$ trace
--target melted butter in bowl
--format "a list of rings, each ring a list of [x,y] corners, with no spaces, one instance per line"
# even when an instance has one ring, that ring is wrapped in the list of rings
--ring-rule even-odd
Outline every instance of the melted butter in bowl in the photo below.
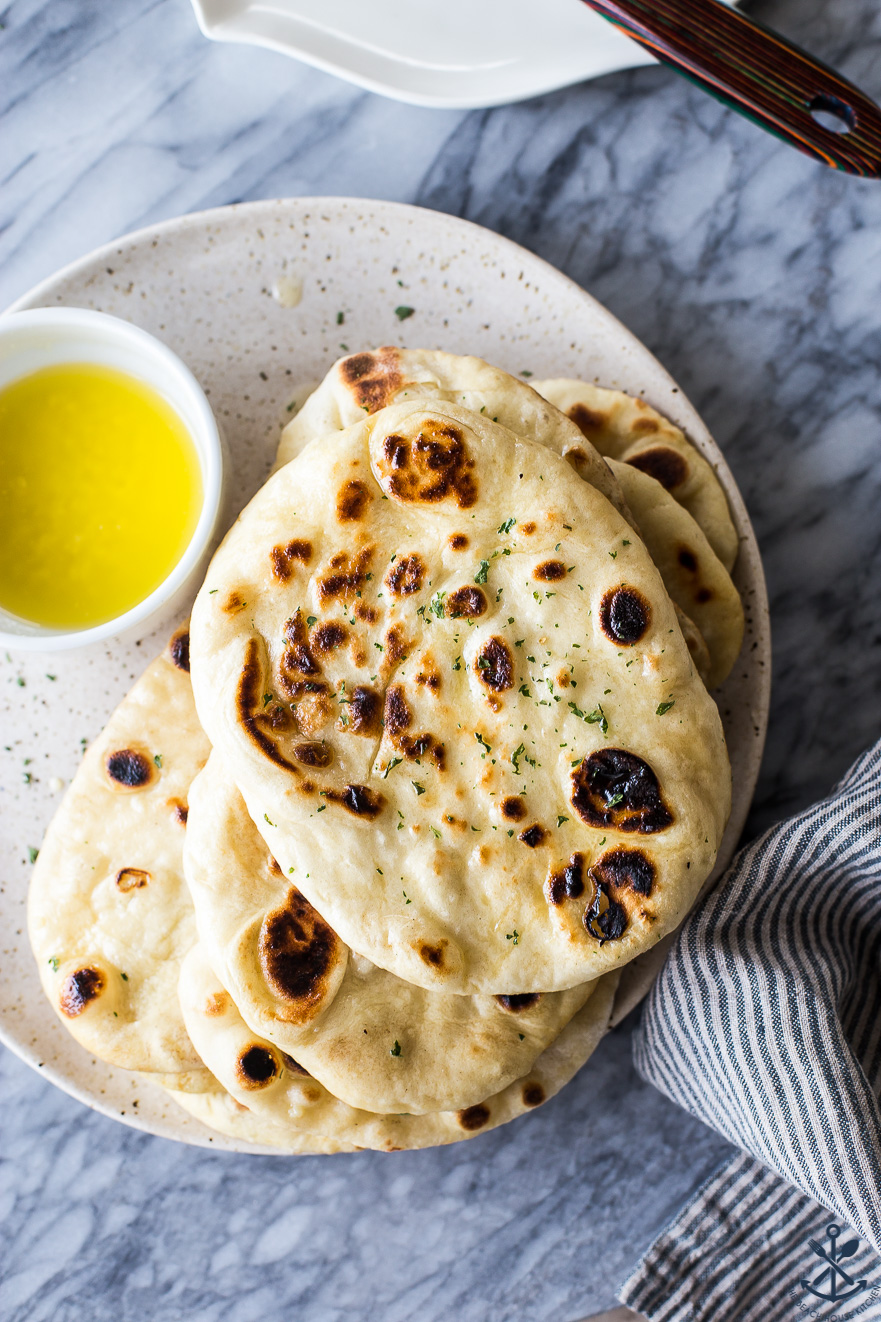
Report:
[[[220,503],[222,464],[219,435],[205,397],[182,362],[151,336],[111,317],[70,308],[16,314],[0,320],[0,345],[5,363],[0,382],[0,641],[9,646],[50,649],[79,645],[138,627],[193,586],[211,541]]]

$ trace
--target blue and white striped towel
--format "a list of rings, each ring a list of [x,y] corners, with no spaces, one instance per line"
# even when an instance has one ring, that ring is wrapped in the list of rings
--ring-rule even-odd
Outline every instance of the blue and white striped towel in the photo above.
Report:
[[[638,1070],[657,1087],[743,1150],[716,1172],[649,1250],[621,1290],[622,1301],[655,1322],[785,1322],[801,1317],[881,1319],[881,758],[881,742],[859,760],[828,799],[771,831],[741,852],[717,888],[688,920],[646,1004],[634,1050]]]

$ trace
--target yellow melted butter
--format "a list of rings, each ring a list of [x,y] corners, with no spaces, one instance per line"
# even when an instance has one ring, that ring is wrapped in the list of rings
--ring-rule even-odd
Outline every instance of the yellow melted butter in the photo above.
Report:
[[[146,598],[169,574],[186,549],[197,524],[203,497],[197,449],[181,419],[154,389],[120,372],[92,363],[51,366],[0,389],[0,606],[17,617],[49,627],[86,628],[119,616]]]

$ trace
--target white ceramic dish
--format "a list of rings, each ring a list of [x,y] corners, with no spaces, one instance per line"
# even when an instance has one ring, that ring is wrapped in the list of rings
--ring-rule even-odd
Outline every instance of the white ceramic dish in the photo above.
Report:
[[[723,457],[695,411],[660,364],[610,313],[560,273],[516,245],[467,222],[417,208],[348,199],[298,199],[248,204],[182,218],[124,238],[76,263],[30,292],[16,307],[83,305],[126,318],[160,337],[189,364],[228,435],[230,486],[241,506],[269,473],[280,430],[303,383],[316,381],[345,349],[394,343],[477,353],[517,374],[580,376],[639,395],[680,424],[719,473],[742,541],[734,577],[746,603],[747,631],[742,658],[719,695],[734,770],[734,808],[721,853],[728,858],[741,832],[757,777],[767,722],[770,670],[767,600],[758,550],[744,505]],[[0,918],[5,941],[0,972],[0,1035],[11,1048],[65,1090],[107,1114],[154,1133],[220,1148],[251,1150],[211,1134],[142,1080],[94,1060],[69,1037],[44,997],[27,941],[25,917],[29,846],[36,846],[80,758],[80,741],[92,738],[150,658],[160,650],[174,621],[167,618],[150,636],[129,646],[100,644],[51,660],[37,653],[0,663]],[[637,991],[644,991],[654,974],[651,967],[636,975]],[[403,304],[415,310],[403,323],[394,313]]]
[[[334,0],[333,5],[310,0],[191,0],[203,34],[215,40],[258,45],[292,56],[374,91],[416,105],[449,108],[478,108],[520,100],[617,70],[654,63],[645,50],[577,0],[454,0]]]
[[[112,637],[128,636],[132,630],[145,630],[165,612],[180,610],[201,581],[221,508],[224,464],[218,427],[201,387],[180,359],[163,342],[123,320],[99,312],[66,307],[31,310],[0,318],[0,389],[43,368],[61,364],[90,363],[112,368],[153,388],[173,408],[192,438],[198,457],[202,483],[202,505],[198,522],[185,552],[166,578],[149,596],[122,615],[86,629],[70,630],[53,629],[10,615],[0,607],[0,648],[52,652],[90,645]]]

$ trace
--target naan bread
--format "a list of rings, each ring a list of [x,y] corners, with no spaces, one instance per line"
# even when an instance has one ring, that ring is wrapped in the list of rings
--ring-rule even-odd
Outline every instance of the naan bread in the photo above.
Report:
[[[446,995],[409,984],[350,951],[286,877],[272,857],[216,752],[191,788],[185,866],[203,951],[251,1030],[291,1055],[339,1099],[373,1112],[417,1112],[466,1109],[525,1074],[590,995],[596,983],[542,996],[508,997]],[[400,1049],[396,1057],[390,1053],[395,1041]]]
[[[619,974],[607,974],[584,1006],[523,1078],[477,1104],[457,1112],[438,1112],[421,1115],[377,1115],[350,1106],[336,1098],[316,1080],[304,1074],[271,1043],[250,1032],[226,990],[220,984],[198,945],[187,957],[181,970],[180,997],[186,1025],[206,1063],[230,1095],[248,1108],[253,1119],[249,1129],[250,1140],[302,1152],[303,1132],[337,1142],[386,1151],[437,1146],[473,1137],[533,1109],[554,1095],[571,1079],[598,1046],[608,1026]],[[279,1142],[280,1131],[288,1140]]]
[[[569,379],[551,379],[532,382],[535,389],[577,424],[583,435],[601,455],[627,463],[657,479],[698,523],[725,569],[730,572],[736,560],[739,542],[724,492],[711,466],[685,437],[681,430],[639,398]]]
[[[609,502],[554,453],[452,403],[392,407],[311,445],[273,476],[240,517],[212,562],[191,622],[194,690],[202,724],[234,775],[254,820],[284,872],[352,949],[409,982],[443,992],[517,994],[561,990],[593,979],[652,945],[687,912],[714,860],[730,806],[730,773],[719,715],[691,663],[671,602],[645,548]]]
[[[627,517],[627,509],[613,475],[593,446],[586,444],[579,428],[526,383],[474,356],[455,355],[436,350],[385,347],[339,359],[282,433],[275,467],[288,463],[312,440],[351,426],[392,403],[418,400],[428,405],[432,400],[452,402],[494,420],[524,439],[544,444],[560,455],[576,451],[579,474],[599,490]]]
[[[211,1082],[186,1034],[176,995],[181,958],[196,940],[195,919],[181,869],[190,782],[208,757],[209,745],[196,716],[188,670],[188,635],[185,628],[173,636],[169,648],[147,668],[86,754],[46,834],[33,874],[29,894],[29,934],[44,989],[65,1027],[87,1050],[113,1065],[174,1077],[177,1086],[196,1090]]]
[[[741,649],[744,631],[744,614],[740,597],[729,575],[694,519],[654,478],[628,464],[609,460],[636,520],[642,538],[671,598],[696,626],[707,646],[710,662],[708,672],[702,675],[709,690],[718,687],[729,674]]]
[[[361,1150],[351,1145],[302,1131],[293,1132],[290,1126],[275,1126],[264,1117],[253,1113],[219,1086],[210,1075],[212,1084],[210,1089],[195,1095],[165,1086],[165,1091],[185,1111],[210,1129],[241,1142],[279,1149],[290,1155],[330,1154]]]

